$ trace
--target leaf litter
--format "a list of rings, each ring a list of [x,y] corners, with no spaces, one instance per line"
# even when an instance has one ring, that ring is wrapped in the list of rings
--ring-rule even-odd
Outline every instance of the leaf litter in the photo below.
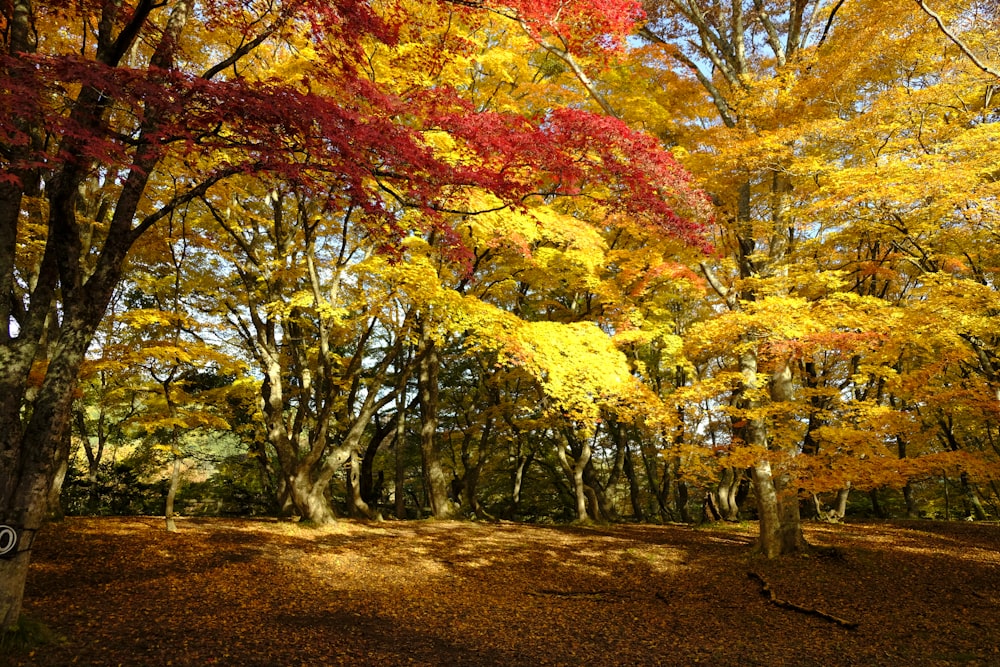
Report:
[[[73,518],[47,527],[36,543],[25,599],[25,614],[47,624],[63,640],[0,659],[3,665],[645,665],[1000,665],[1000,526],[993,524],[906,522],[805,526],[814,551],[769,562],[752,556],[754,524],[699,529],[682,526],[628,525],[573,527],[431,521],[368,523],[344,521],[323,529],[269,520],[183,519],[171,535],[156,518]]]

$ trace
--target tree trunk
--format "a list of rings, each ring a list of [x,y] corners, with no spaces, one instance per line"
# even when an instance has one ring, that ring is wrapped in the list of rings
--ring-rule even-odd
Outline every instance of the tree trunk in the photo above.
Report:
[[[396,424],[394,447],[395,447],[395,467],[394,486],[395,514],[396,518],[402,520],[406,518],[404,486],[405,488],[405,461],[404,457],[405,437],[405,392],[401,391],[398,395],[396,403],[398,417]]]
[[[632,453],[630,448],[626,447],[625,454],[625,458],[623,470],[629,484],[629,494],[634,520],[638,522],[642,522],[646,519],[642,505],[640,489],[636,474]]]
[[[61,501],[61,492],[69,466],[69,457],[71,446],[71,436],[70,429],[67,429],[59,449],[55,463],[56,467],[52,485],[49,492],[47,518],[51,520],[58,521],[64,519],[64,513]]]
[[[757,462],[753,467],[752,476],[757,497],[760,532],[757,548],[768,559],[802,550],[806,546],[801,530],[800,507],[796,488],[786,475],[774,475],[770,461],[766,458]],[[791,393],[791,370],[787,364],[783,364],[771,375],[770,396],[772,402],[788,400]],[[746,418],[743,433],[746,442],[761,449],[769,448],[765,422],[759,417]],[[757,356],[755,352],[746,352],[739,358],[746,389],[752,391],[757,385]],[[757,406],[750,400],[745,407],[751,409]]]
[[[168,532],[176,532],[177,528],[174,519],[174,501],[179,487],[181,464],[181,454],[178,443],[180,435],[179,427],[174,425],[170,433],[170,447],[173,458],[171,476],[165,503],[165,527]],[[169,417],[173,420],[177,420],[177,410],[171,391],[173,379],[178,370],[176,365],[165,379],[161,380],[161,385],[164,393],[164,397],[168,410]]]
[[[570,451],[569,441],[557,440],[557,455],[572,485],[573,496],[575,501],[575,511],[578,522],[588,522],[588,514],[587,491],[584,476],[584,470],[591,457],[591,449],[589,443],[585,440],[579,444],[580,452],[577,456]],[[571,463],[571,455],[575,456]]]
[[[746,495],[746,477],[742,468],[727,467],[722,472],[717,488],[717,508],[721,519],[727,521],[735,521],[739,519],[740,506]]]
[[[36,532],[40,529],[49,508],[50,497],[58,469],[62,463],[61,447],[70,425],[72,400],[79,368],[100,316],[95,311],[89,321],[73,308],[65,314],[66,319],[57,344],[52,346],[57,352],[50,360],[41,387],[32,395],[30,416],[22,423],[21,400],[23,395],[14,390],[14,401],[0,400],[0,524],[13,528],[22,536],[14,558],[0,559],[0,632],[14,628],[19,618],[30,555],[28,547]],[[23,384],[27,369],[21,374],[15,362],[0,369],[0,378],[4,386]],[[7,349],[0,347],[0,360],[6,355]],[[104,295],[95,290],[95,298],[99,299]],[[9,377],[10,373],[20,376],[16,379]],[[105,301],[100,304],[102,314]]]
[[[846,514],[847,504],[849,498],[851,486],[849,482],[845,486],[845,487],[839,490],[837,495],[835,509],[836,518],[839,520],[843,520]]]
[[[906,514],[907,518],[920,518],[919,510],[913,492],[911,483],[907,480],[902,489],[902,493],[906,509]]]
[[[978,494],[974,486],[970,481],[967,473],[963,471],[960,476],[961,486],[970,510],[968,516],[976,520],[983,521],[989,518],[983,507]]]
[[[170,482],[165,504],[165,523],[167,532],[176,532],[177,530],[174,518],[174,503],[179,485],[181,464],[181,457],[178,451],[173,451],[173,461]],[[172,446],[176,447],[176,443]]]
[[[702,523],[714,523],[722,520],[722,515],[715,500],[715,495],[710,492],[705,494],[705,497],[702,506]]]
[[[349,470],[347,487],[348,493],[348,505],[350,514],[355,517],[370,519],[375,519],[375,514],[364,498],[362,479],[362,462],[355,451],[350,455],[349,462]]]
[[[449,497],[450,483],[441,464],[441,458],[436,439],[436,433],[438,422],[438,376],[440,368],[440,360],[436,345],[427,329],[426,323],[422,323],[418,352],[418,386],[421,427],[420,431],[422,464],[428,500],[435,518],[442,519],[453,517],[455,508]]]
[[[303,520],[319,526],[331,524],[337,520],[326,494],[328,486],[326,482],[317,483],[311,480],[308,470],[300,472],[290,480],[289,488],[292,499]]]
[[[692,521],[688,507],[689,491],[687,482],[679,479],[676,483],[676,505],[679,516],[681,522],[687,524],[692,523]]]
[[[884,510],[881,504],[877,488],[871,488],[868,493],[872,508],[873,513],[876,518],[882,519],[887,518]]]
[[[758,518],[760,526],[757,549],[767,558],[774,558],[783,554],[783,535],[782,535],[778,493],[772,473],[770,462],[766,459],[759,462],[753,466],[753,476],[758,505]]]
[[[533,455],[520,455],[517,460],[517,464],[512,473],[511,488],[511,498],[510,505],[506,513],[508,519],[514,520],[518,517],[520,510],[521,494],[525,472],[528,468],[532,460]]]
[[[591,456],[583,470],[585,486],[589,489],[588,496],[591,500],[593,505],[591,511],[592,518],[596,521],[602,522],[607,521],[613,521],[617,519],[617,511],[608,499],[605,485],[601,483],[593,464],[593,457]],[[613,486],[609,481],[607,488]]]

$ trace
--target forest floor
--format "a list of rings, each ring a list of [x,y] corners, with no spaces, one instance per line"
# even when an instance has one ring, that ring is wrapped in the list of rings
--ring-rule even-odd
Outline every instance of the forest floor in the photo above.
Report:
[[[7,665],[467,665],[795,665],[1000,665],[1000,525],[918,522],[805,526],[814,553],[767,562],[751,556],[755,524],[715,528],[633,525],[588,528],[430,521],[370,523],[343,522],[319,530],[288,522],[211,519],[181,519],[178,533],[165,533],[162,518],[71,519],[47,527],[35,542],[24,613],[47,624],[60,638],[51,644],[0,658]],[[764,580],[776,598],[819,613],[781,607],[762,592]]]

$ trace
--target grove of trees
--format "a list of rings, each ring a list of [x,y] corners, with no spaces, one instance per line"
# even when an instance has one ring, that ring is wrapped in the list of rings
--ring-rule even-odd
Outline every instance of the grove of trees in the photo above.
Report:
[[[60,511],[165,513],[170,528],[178,501],[195,496],[238,512],[273,512],[323,524],[341,515],[581,521],[760,520],[759,548],[768,558],[803,548],[799,517],[843,518],[850,499],[873,515],[1000,516],[1000,184],[999,7],[991,0],[815,0],[484,1],[342,0],[1,0],[0,33],[0,524],[17,530],[18,546],[0,560],[0,628],[17,625],[32,540],[47,515]]]

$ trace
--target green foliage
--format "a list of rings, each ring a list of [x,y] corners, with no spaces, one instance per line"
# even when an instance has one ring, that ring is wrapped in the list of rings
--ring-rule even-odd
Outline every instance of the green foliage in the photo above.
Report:
[[[143,461],[127,460],[116,464],[104,463],[99,467],[96,481],[91,481],[75,466],[71,465],[63,485],[62,504],[64,512],[68,515],[106,516],[111,515],[163,515],[166,480],[149,481],[150,466]]]
[[[25,614],[21,614],[15,628],[0,632],[0,655],[10,655],[14,656],[28,654],[45,645],[63,642],[65,638],[53,631],[41,622]]]
[[[184,483],[177,497],[177,503],[181,514],[219,516],[275,516],[278,512],[275,494],[268,484],[263,483],[260,465],[244,454],[236,454],[225,458],[219,463],[215,472],[206,481]]]

